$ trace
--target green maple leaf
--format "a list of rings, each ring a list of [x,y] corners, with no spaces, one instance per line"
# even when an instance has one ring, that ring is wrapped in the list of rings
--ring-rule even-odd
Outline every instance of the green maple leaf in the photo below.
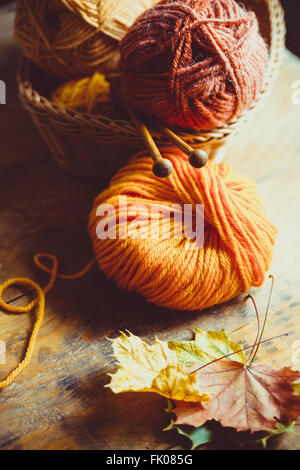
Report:
[[[192,443],[191,450],[193,450],[202,445],[212,442],[213,435],[213,431],[209,429],[205,426],[202,426],[198,428],[193,428],[189,426],[185,426],[175,425],[173,419],[170,424],[164,431],[175,429],[181,435],[189,439]]]
[[[191,450],[193,450],[202,445],[212,442],[213,438],[213,431],[209,429],[204,425],[197,428],[190,426],[186,426],[176,425],[172,418],[170,425],[163,430],[164,431],[176,430],[179,434],[189,439],[192,443]],[[172,414],[173,406],[171,400],[166,400],[168,401],[168,405],[165,411]]]
[[[271,431],[264,437],[256,441],[257,443],[261,443],[262,444],[264,448],[266,448],[268,440],[273,437],[287,432],[291,434],[295,434],[294,428],[295,424],[295,421],[294,421],[286,425],[282,423],[278,422],[278,428]]]

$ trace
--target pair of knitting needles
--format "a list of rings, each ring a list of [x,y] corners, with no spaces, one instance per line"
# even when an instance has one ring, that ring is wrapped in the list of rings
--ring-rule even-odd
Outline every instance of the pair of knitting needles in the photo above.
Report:
[[[120,83],[119,85],[114,77],[111,81],[115,91],[117,92],[131,119],[137,130],[141,136],[153,160],[154,164],[152,170],[154,175],[160,178],[165,178],[169,176],[173,170],[173,166],[171,161],[163,157],[160,152],[147,126],[133,110],[122,96],[120,90]],[[189,163],[196,168],[201,168],[207,164],[208,156],[206,152],[200,149],[194,149],[179,136],[170,129],[162,125],[158,125],[157,128],[163,134],[189,157]]]
[[[152,170],[154,175],[160,178],[165,178],[169,176],[173,170],[173,166],[171,161],[165,158],[163,158],[148,128],[140,119],[127,103],[123,102],[135,126],[143,139],[146,146],[154,162]],[[160,124],[157,129],[164,134],[167,138],[179,148],[189,157],[189,161],[192,166],[196,168],[202,168],[208,162],[208,156],[206,152],[200,149],[194,149],[175,133],[170,129]]]

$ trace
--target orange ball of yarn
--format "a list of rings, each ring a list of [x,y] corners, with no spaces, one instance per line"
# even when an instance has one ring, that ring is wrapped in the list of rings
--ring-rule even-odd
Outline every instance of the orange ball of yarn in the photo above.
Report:
[[[135,155],[112,179],[109,187],[96,198],[90,217],[89,228],[96,258],[101,269],[109,278],[113,278],[120,288],[140,293],[150,302],[173,309],[190,310],[203,309],[230,300],[241,292],[246,292],[252,286],[260,286],[263,282],[272,258],[272,248],[275,242],[276,230],[265,214],[254,183],[250,178],[236,174],[232,168],[224,162],[216,164],[211,161],[202,169],[196,169],[189,165],[187,157],[179,150],[172,148],[163,151],[163,156],[172,162],[174,169],[171,175],[163,181],[152,174],[153,160],[144,152]],[[184,211],[184,204],[192,204],[194,212],[196,204],[202,204],[204,208],[204,240],[202,248],[183,235],[181,238],[177,236],[175,216],[171,223],[170,237],[165,237],[162,229],[156,237],[144,237],[141,230],[141,237],[124,237],[125,230],[134,219],[130,212],[135,204],[142,205],[140,214],[142,227],[149,227],[150,210],[153,205],[164,212],[175,204]],[[116,237],[99,239],[99,226],[105,219],[106,215],[98,212],[97,208],[105,208],[104,204],[110,204],[116,211]],[[120,196],[127,197],[127,211],[120,203]],[[165,215],[161,215],[160,222],[162,228],[166,222]],[[123,218],[127,212],[128,222]]]
[[[138,18],[121,43],[121,62],[123,93],[130,104],[153,117],[161,119],[170,126],[176,125],[185,128],[206,130],[221,126],[239,116],[250,107],[262,89],[268,58],[267,46],[260,34],[255,13],[248,11],[234,0],[163,0]]]

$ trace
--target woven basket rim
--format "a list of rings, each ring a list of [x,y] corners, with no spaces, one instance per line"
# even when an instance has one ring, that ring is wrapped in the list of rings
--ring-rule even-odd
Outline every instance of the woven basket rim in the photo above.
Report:
[[[80,112],[68,108],[64,108],[52,102],[34,89],[30,80],[30,72],[31,64],[29,60],[23,57],[21,61],[20,69],[17,77],[20,97],[24,106],[30,113],[34,113],[37,118],[48,119],[59,124],[60,131],[67,134],[73,134],[79,132],[86,135],[93,140],[111,143],[118,141],[134,147],[140,143],[141,138],[131,121],[124,119],[114,119],[101,115],[92,115],[88,113]],[[251,107],[239,117],[221,127],[206,131],[175,130],[186,142],[195,147],[200,147],[215,141],[219,143],[224,142],[248,121],[253,112],[258,109],[271,90],[281,64],[282,52],[285,46],[285,38],[286,30],[283,10],[279,0],[258,0],[263,2],[268,6],[270,31],[269,62],[265,82],[261,93]],[[166,143],[166,138],[156,131],[151,129],[151,132],[158,142]]]

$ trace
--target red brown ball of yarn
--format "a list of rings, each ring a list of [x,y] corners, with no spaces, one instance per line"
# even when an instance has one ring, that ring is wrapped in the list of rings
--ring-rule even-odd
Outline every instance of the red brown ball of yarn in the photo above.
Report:
[[[262,89],[268,61],[268,49],[259,32],[258,22],[254,13],[247,11],[234,0],[164,0],[138,18],[121,43],[121,63],[123,92],[128,102],[145,113],[162,120],[168,125],[186,128],[206,130],[221,126],[239,116],[250,107]]]

